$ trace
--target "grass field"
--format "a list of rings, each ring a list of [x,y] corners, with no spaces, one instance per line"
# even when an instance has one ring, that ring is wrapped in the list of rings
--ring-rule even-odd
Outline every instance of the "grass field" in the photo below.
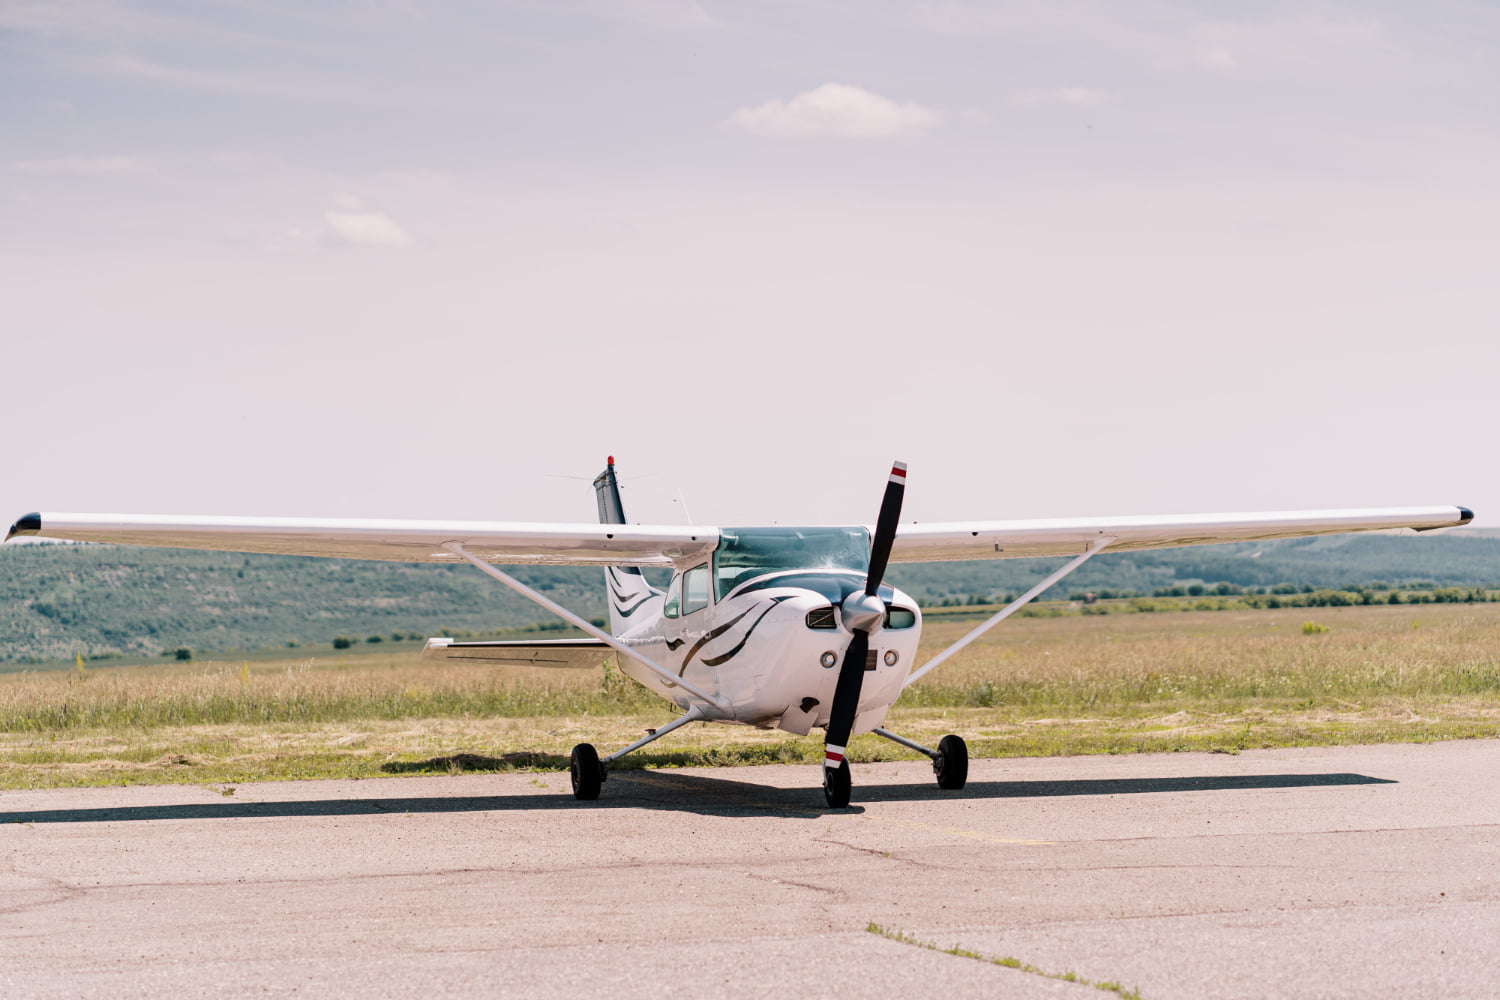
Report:
[[[891,713],[886,726],[930,745],[948,731],[964,735],[978,757],[1180,750],[1236,751],[1253,747],[1432,740],[1500,735],[1500,604],[1375,606],[1021,618],[1008,621],[911,690]],[[321,777],[360,777],[486,769],[563,769],[572,744],[592,741],[606,753],[671,718],[673,708],[611,671],[518,670],[426,663],[409,650],[255,662],[233,661],[17,673],[0,676],[0,789],[122,783],[198,782],[225,786],[247,781]],[[679,731],[618,764],[622,767],[819,761],[819,732],[803,738],[741,727],[700,725]],[[922,645],[933,653],[973,625],[953,614],[929,620]],[[850,746],[855,762],[914,756],[886,741],[864,735]]]

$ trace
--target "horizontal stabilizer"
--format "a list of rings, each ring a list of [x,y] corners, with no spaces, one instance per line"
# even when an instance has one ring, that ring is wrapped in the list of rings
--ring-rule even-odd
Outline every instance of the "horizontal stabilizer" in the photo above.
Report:
[[[484,661],[497,664],[555,667],[589,668],[600,665],[613,651],[605,642],[591,638],[543,640],[454,642],[451,638],[435,637],[428,640],[423,652],[424,659]]]

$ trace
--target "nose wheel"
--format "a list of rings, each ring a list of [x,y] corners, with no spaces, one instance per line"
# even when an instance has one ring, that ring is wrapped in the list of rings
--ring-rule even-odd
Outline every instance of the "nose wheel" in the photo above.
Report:
[[[837,769],[824,766],[823,785],[826,803],[831,808],[844,808],[848,806],[851,798],[851,775],[848,760],[843,760]]]

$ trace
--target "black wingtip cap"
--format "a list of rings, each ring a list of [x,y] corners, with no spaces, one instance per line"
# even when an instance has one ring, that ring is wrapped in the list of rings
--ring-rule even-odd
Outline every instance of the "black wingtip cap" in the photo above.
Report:
[[[1466,525],[1474,519],[1474,512],[1468,508],[1460,506],[1458,509],[1461,513],[1460,525]]]
[[[6,537],[6,541],[18,536],[36,535],[40,533],[42,526],[40,513],[29,513],[16,521],[10,528]]]

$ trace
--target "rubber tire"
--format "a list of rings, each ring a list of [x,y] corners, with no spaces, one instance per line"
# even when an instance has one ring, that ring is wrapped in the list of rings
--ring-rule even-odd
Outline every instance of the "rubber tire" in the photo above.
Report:
[[[938,757],[934,764],[934,769],[939,787],[948,790],[959,790],[965,787],[968,774],[968,753],[965,741],[959,736],[950,734],[942,738],[938,746]]]
[[[830,808],[846,808],[850,802],[852,783],[850,768],[847,759],[836,769],[823,768],[824,776],[823,788],[826,802]]]
[[[597,800],[602,787],[604,770],[594,745],[584,743],[576,746],[572,750],[570,768],[573,791],[575,799],[585,801]]]

